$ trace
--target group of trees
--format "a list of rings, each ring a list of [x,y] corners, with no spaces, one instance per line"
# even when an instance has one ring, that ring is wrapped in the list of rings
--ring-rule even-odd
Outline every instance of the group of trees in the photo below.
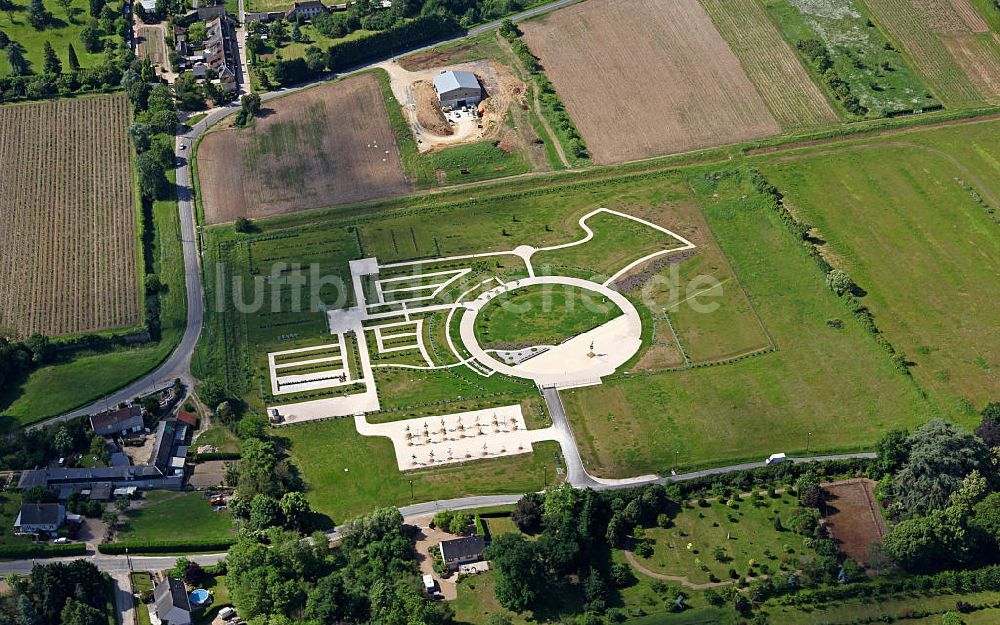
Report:
[[[931,571],[977,563],[995,562],[1000,555],[1000,477],[997,465],[997,434],[1000,430],[1000,403],[990,403],[982,413],[982,421],[976,435],[943,420],[932,420],[911,433],[897,429],[884,435],[878,444],[879,464],[885,476],[880,483],[880,492],[890,504],[889,515],[897,521],[884,540],[885,553],[903,567],[915,571]]]
[[[652,485],[647,487],[608,493],[577,489],[567,486],[551,489],[542,494],[528,494],[517,503],[512,519],[522,532],[538,534],[537,540],[528,540],[523,534],[506,534],[496,537],[486,552],[496,573],[496,599],[507,609],[519,612],[533,607],[554,584],[565,583],[572,577],[578,579],[587,612],[597,614],[604,612],[617,588],[634,581],[626,566],[611,563],[608,546],[623,547],[639,526],[652,522],[674,506],[664,486]]]
[[[8,576],[14,596],[3,604],[8,607],[0,612],[0,625],[107,625],[109,616],[107,612],[111,586],[110,579],[93,564],[85,560],[77,560],[67,563],[56,563],[33,566],[30,577]]]
[[[0,48],[6,56],[11,69],[8,75],[0,77],[0,102],[25,98],[34,99],[85,91],[105,91],[113,89],[119,82],[122,74],[135,57],[126,42],[130,31],[129,21],[102,0],[91,0],[85,25],[80,32],[80,42],[86,51],[92,53],[105,52],[103,61],[94,67],[82,68],[73,42],[67,44],[65,65],[49,41],[43,41],[43,67],[34,69],[25,57],[25,48],[0,30]],[[28,19],[34,28],[41,30],[57,25],[55,19],[40,0],[32,0],[28,12]],[[76,16],[67,0],[60,0],[69,21],[76,22]]]
[[[311,541],[303,541],[300,534],[275,527],[257,535],[243,531],[227,557],[227,581],[233,601],[242,616],[259,625],[366,623],[444,625],[451,622],[453,614],[448,604],[428,601],[421,593],[412,536],[406,533],[399,510],[384,507],[356,520],[343,529],[345,535],[338,550],[331,550],[324,534],[316,534]]]

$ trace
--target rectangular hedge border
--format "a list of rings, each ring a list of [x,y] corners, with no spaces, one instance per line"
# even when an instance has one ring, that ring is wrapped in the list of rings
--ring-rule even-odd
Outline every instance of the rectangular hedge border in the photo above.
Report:
[[[141,554],[145,553],[152,554],[226,551],[236,542],[235,537],[231,539],[196,541],[125,541],[98,545],[98,552],[109,555],[124,555],[126,548],[130,554]]]
[[[0,546],[0,559],[19,559],[31,557],[56,557],[78,555],[85,555],[87,546],[83,543],[73,543],[71,544],[40,544],[8,545]]]

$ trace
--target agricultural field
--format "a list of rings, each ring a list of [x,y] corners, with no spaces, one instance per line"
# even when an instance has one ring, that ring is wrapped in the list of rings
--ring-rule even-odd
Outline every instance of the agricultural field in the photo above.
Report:
[[[996,30],[992,33],[989,25],[968,0],[865,0],[873,14],[908,54],[916,68],[924,73],[938,97],[948,106],[958,107],[1000,103],[1000,41]],[[998,7],[983,6],[981,10],[994,12],[993,21],[997,22]]]
[[[0,232],[0,245],[5,251],[0,258],[0,328],[23,336],[36,331],[52,336],[134,326],[141,321],[137,249],[137,211],[127,134],[130,104],[126,95],[121,95],[2,107],[0,111],[0,159],[8,169],[0,181],[0,210],[5,226]]]
[[[873,545],[880,545],[882,538],[887,531],[886,523],[874,494],[875,482],[867,479],[848,479],[840,482],[824,484],[823,488],[828,497],[823,507],[826,526],[830,537],[838,543],[841,553],[860,563],[870,562],[873,554]]]
[[[763,0],[766,11],[787,40],[798,53],[814,78],[838,104],[841,111],[850,118],[881,117],[933,108],[941,105],[910,65],[904,55],[887,40],[859,0],[831,0],[824,2],[809,0]]]
[[[617,163],[779,134],[781,128],[698,0],[663,3],[646,0],[627,0],[614,3],[580,3],[523,24],[524,38],[541,63],[598,164]]]
[[[227,222],[242,216],[256,218],[401,194],[410,190],[377,80],[373,75],[363,75],[305,90],[267,103],[262,116],[248,129],[227,128],[207,133],[198,150],[198,164],[206,221],[210,224]]]
[[[136,43],[137,47],[136,55],[140,58],[148,58],[153,65],[169,68],[167,49],[164,39],[164,31],[162,26],[142,26],[137,29]]]
[[[28,16],[29,0],[16,0],[10,4],[11,8],[4,8],[0,13],[0,31],[4,32],[10,39],[21,46],[25,58],[34,72],[41,73],[44,66],[44,43],[48,40],[62,63],[64,70],[68,72],[68,46],[72,44],[81,67],[92,67],[100,64],[104,57],[101,52],[89,53],[80,40],[80,34],[86,25],[89,14],[89,0],[71,0],[68,6],[68,13],[57,0],[43,0],[44,7],[53,17],[52,23],[45,29],[38,31],[29,23]],[[0,77],[11,72],[6,54],[0,54]],[[116,7],[118,3],[110,1],[109,6]]]
[[[776,119],[784,129],[795,129],[816,126],[837,121],[837,115],[822,92],[808,75],[795,53],[769,18],[758,0],[702,0],[702,4],[722,36],[727,42]]]
[[[984,122],[908,134],[904,137],[788,154],[762,161],[763,170],[782,191],[801,220],[813,225],[832,264],[848,272],[869,294],[863,298],[885,334],[912,364],[912,376],[944,412],[968,412],[995,398],[1000,385],[1000,339],[996,332],[996,302],[1000,294],[1000,226],[995,219],[1000,202],[1000,123]]]

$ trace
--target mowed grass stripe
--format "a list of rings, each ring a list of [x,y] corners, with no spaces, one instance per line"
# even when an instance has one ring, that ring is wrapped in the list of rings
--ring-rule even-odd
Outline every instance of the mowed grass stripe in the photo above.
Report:
[[[747,75],[754,84],[772,113],[784,129],[791,129],[813,126],[836,121],[838,117],[821,91],[809,77],[795,54],[782,37],[757,0],[701,0],[702,5],[713,21],[719,32],[739,59]]]
[[[900,42],[918,70],[928,79],[935,94],[946,106],[955,107],[971,106],[982,103],[986,98],[962,70],[942,41],[937,36],[910,0],[863,0],[883,28],[896,40]]]

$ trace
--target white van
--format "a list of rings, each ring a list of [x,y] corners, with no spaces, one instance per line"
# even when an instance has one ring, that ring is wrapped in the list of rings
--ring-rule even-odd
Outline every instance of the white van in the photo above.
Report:
[[[436,586],[436,583],[432,575],[427,574],[422,576],[423,582],[425,589],[429,594],[433,594]]]
[[[765,461],[765,465],[770,465],[790,461],[787,457],[785,453],[776,453],[770,455]]]

